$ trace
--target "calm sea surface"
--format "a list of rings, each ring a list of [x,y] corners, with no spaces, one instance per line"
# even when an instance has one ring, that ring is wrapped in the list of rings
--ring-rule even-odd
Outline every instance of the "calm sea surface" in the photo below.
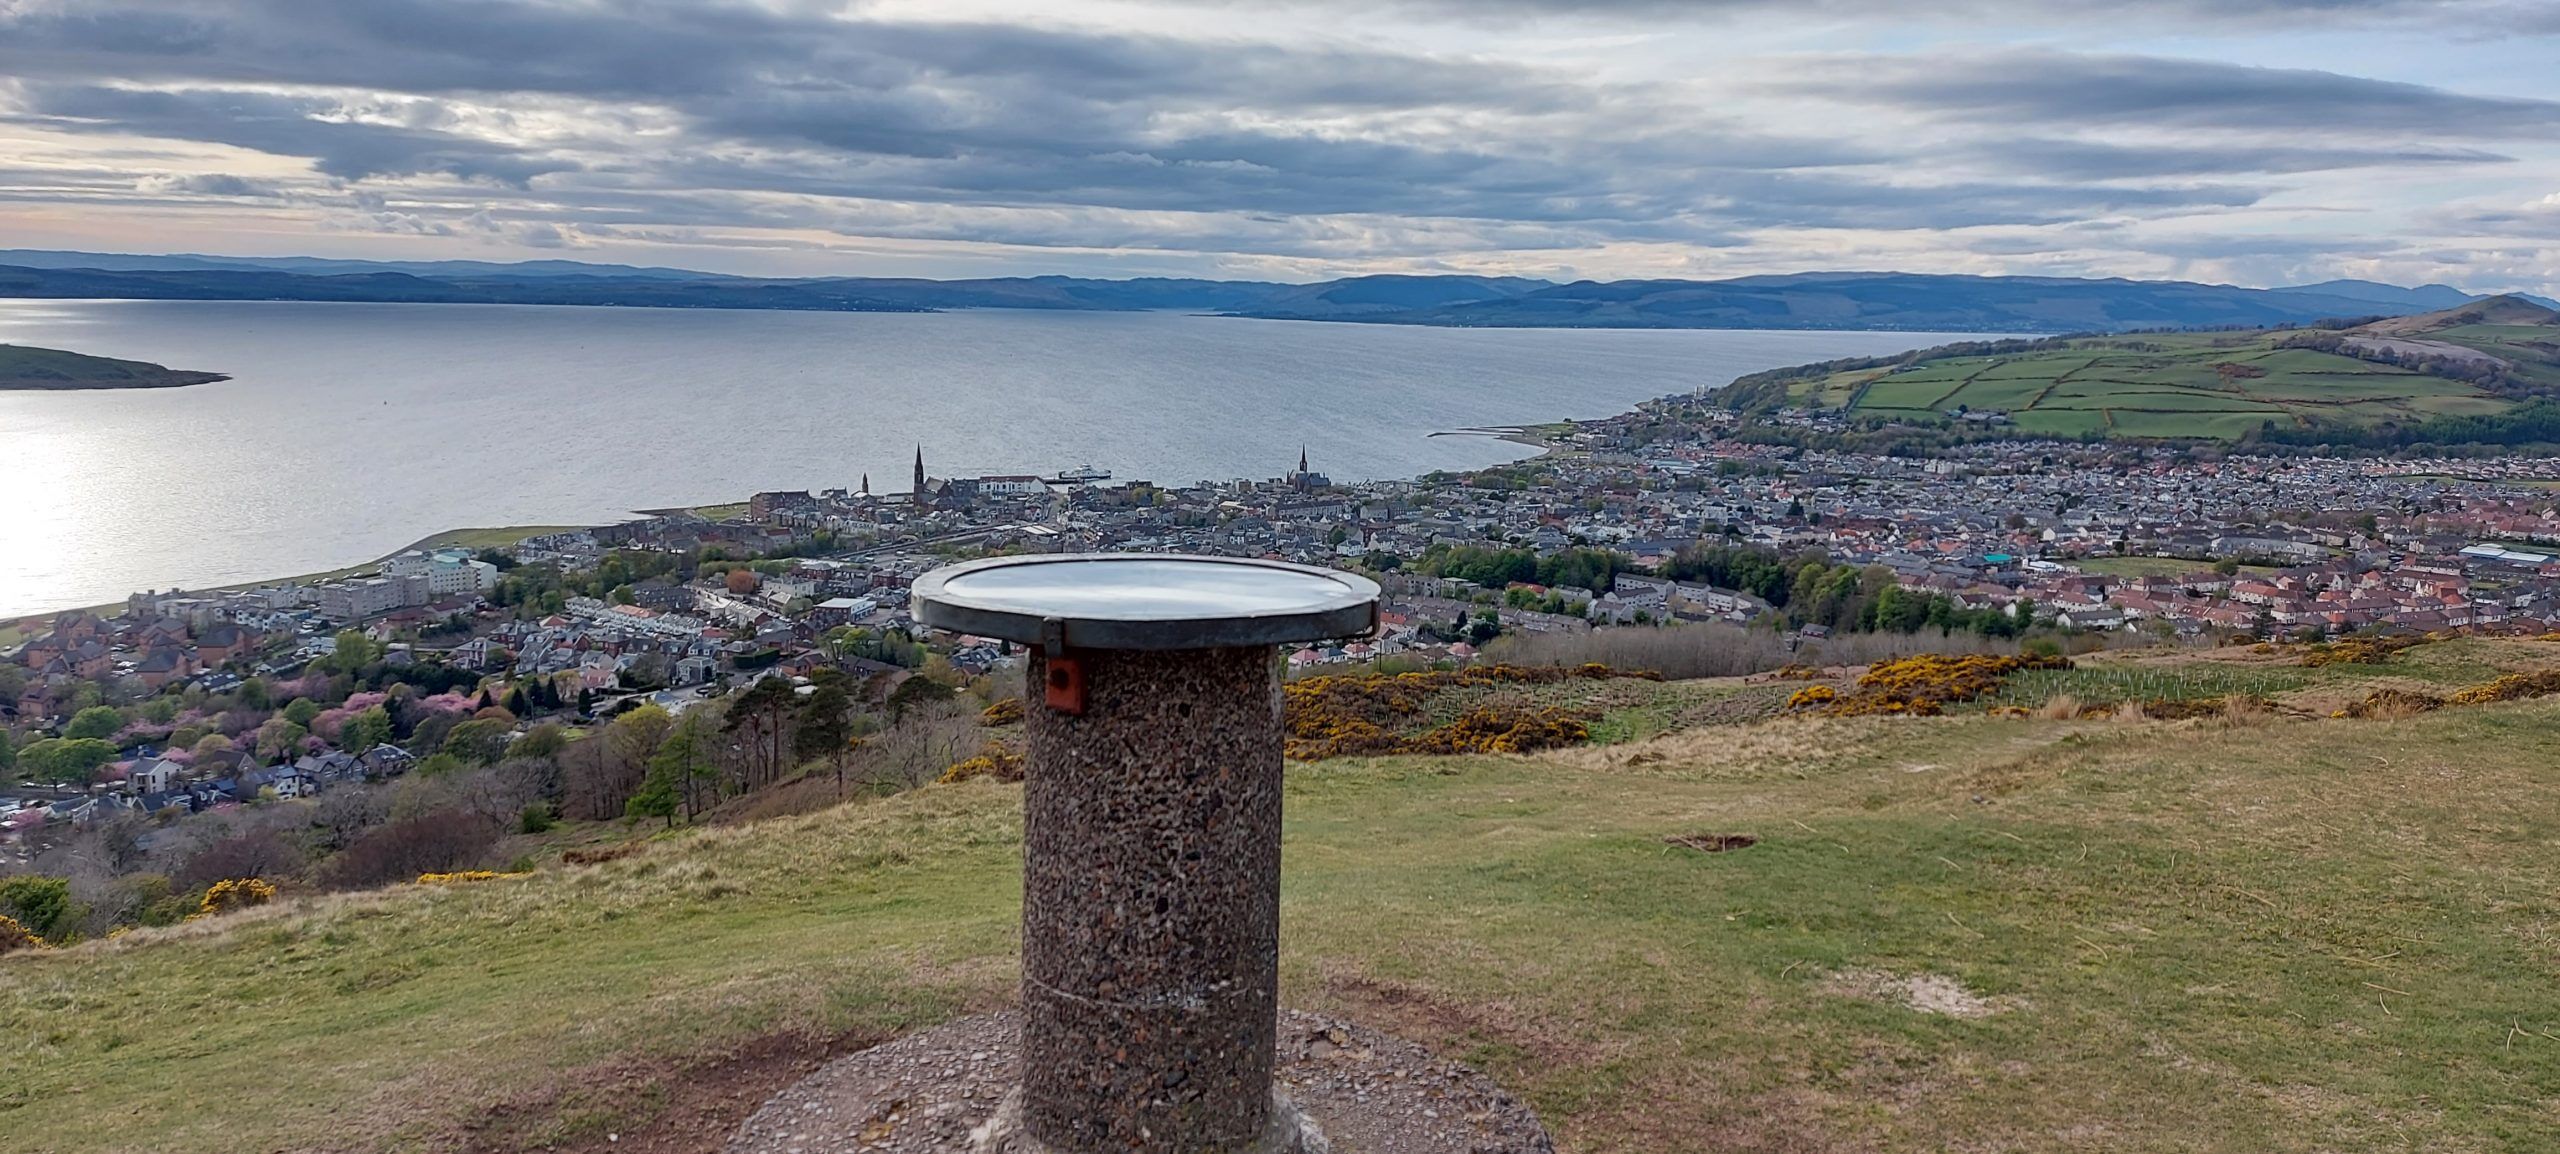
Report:
[[[1481,330],[1238,320],[1175,315],[993,311],[881,314],[494,306],[0,300],[0,340],[232,374],[233,381],[184,389],[0,394],[0,617],[115,600],[136,589],[222,585],[354,565],[452,527],[610,522],[638,509],[732,501],[759,490],[854,486],[867,471],[877,491],[904,491],[917,443],[933,475],[1054,471],[1088,461],[1121,477],[1174,483],[1283,474],[1306,444],[1314,467],[1342,480],[1393,477],[1516,460],[1526,449],[1486,438],[1426,436],[1437,429],[1611,415],[1638,401],[1781,365],[1940,343],[1935,334]]]

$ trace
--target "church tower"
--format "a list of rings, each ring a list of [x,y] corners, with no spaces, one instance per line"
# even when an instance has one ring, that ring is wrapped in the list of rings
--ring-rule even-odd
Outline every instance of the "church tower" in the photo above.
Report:
[[[913,469],[912,498],[915,504],[922,505],[927,501],[927,477],[919,443],[916,448]]]

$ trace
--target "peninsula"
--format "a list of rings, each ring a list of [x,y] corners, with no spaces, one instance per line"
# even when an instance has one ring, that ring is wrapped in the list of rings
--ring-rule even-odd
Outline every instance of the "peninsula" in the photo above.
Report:
[[[63,390],[165,388],[211,383],[230,379],[226,374],[172,369],[153,363],[106,358],[59,350],[0,343],[0,390]]]

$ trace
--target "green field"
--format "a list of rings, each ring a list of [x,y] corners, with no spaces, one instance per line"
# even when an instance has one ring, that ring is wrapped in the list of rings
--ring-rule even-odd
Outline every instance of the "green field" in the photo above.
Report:
[[[2560,701],[2453,709],[2396,722],[2312,720],[2318,701],[2283,714],[2179,723],[1990,717],[1789,719],[1685,729],[1611,721],[1621,743],[1530,757],[1353,759],[1290,767],[1283,900],[1285,1001],[1363,1019],[1475,1064],[1534,1105],[1568,1151],[2314,1152],[2391,1149],[2539,1154],[2560,1122],[2560,1013],[2550,989],[2560,945],[2560,804]],[[747,825],[658,835],[633,857],[468,885],[291,898],[274,907],[0,962],[0,1151],[709,1150],[755,1104],[829,1054],[1009,1000],[1017,977],[1020,788],[976,782]],[[2445,684],[2560,659],[2555,644],[2501,641],[2428,646],[2384,669],[2302,668],[2284,654],[2126,655],[2020,687],[2022,699],[2148,693],[2165,678],[2200,691],[2340,696],[2373,679]],[[1675,710],[1743,688],[1727,681],[1631,692],[1612,713]],[[1695,833],[1754,835],[1749,849],[1701,855],[1663,840]]]
[[[2076,437],[2092,433],[2138,438],[2202,438],[2232,440],[2271,422],[2287,428],[2326,423],[2416,422],[2441,415],[2491,415],[2512,405],[2469,384],[2335,354],[2275,347],[2284,334],[2181,333],[2089,338],[2019,355],[1945,357],[1891,370],[1862,369],[1794,383],[1791,400],[1918,423],[1945,424],[1958,409],[2006,411],[2022,433]],[[2552,330],[2528,326],[2475,326],[2506,341],[2548,340]],[[2469,331],[2457,328],[2429,339],[2455,339]]]

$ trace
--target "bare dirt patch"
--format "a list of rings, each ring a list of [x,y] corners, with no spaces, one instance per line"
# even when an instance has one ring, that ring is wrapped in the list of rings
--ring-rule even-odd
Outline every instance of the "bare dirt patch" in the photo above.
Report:
[[[1704,853],[1719,853],[1746,848],[1757,844],[1757,838],[1747,834],[1686,834],[1669,836],[1664,839],[1666,843]]]
[[[1966,1019],[1984,1018],[2023,1007],[2024,1000],[2012,997],[1984,997],[1953,978],[1934,974],[1899,975],[1876,969],[1852,969],[1833,974],[1823,988],[1834,994],[1899,1005],[1917,1012]]]
[[[620,1060],[572,1072],[555,1083],[497,1103],[459,1126],[435,1147],[482,1154],[537,1150],[579,1154],[693,1154],[720,1149],[731,1132],[776,1092],[817,1071],[830,1057],[862,1050],[887,1040],[887,1033],[854,1031],[830,1035],[788,1031],[757,1037],[723,1051],[682,1059]]]

